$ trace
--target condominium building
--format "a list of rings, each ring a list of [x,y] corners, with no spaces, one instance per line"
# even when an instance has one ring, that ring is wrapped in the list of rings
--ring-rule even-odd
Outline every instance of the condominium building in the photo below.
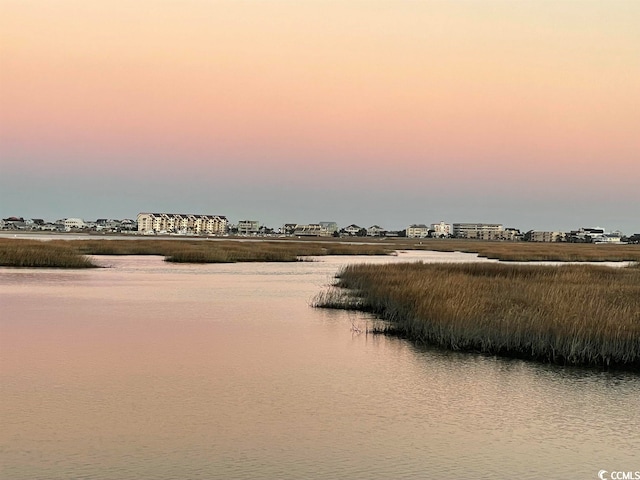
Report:
[[[145,234],[152,233],[176,233],[202,235],[217,235],[226,233],[228,224],[226,216],[216,215],[178,214],[166,213],[139,213],[137,217],[138,227],[138,231]]]
[[[406,230],[406,236],[409,238],[426,238],[429,233],[429,227],[423,224],[411,224]]]
[[[452,232],[452,228],[451,224],[448,224],[442,221],[438,223],[431,224],[431,229],[434,233],[432,234],[436,237],[447,237],[451,236]]]
[[[461,238],[477,239],[488,240],[493,240],[502,239],[504,231],[503,224],[468,223],[453,223],[452,228],[452,233],[454,237]]]
[[[554,231],[532,231],[528,233],[529,241],[534,242],[560,242],[565,240],[566,235],[564,232]]]
[[[64,230],[69,231],[77,229],[82,229],[87,228],[88,224],[82,219],[78,218],[66,218],[64,221]]]
[[[238,234],[243,235],[255,234],[258,233],[260,226],[259,222],[255,220],[240,220],[237,226]]]

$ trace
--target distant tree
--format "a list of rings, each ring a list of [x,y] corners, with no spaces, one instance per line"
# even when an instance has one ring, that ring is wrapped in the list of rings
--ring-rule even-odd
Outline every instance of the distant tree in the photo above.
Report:
[[[640,234],[635,234],[628,237],[628,241],[629,243],[638,244],[640,243]]]
[[[367,236],[367,230],[364,228],[360,228],[360,229],[356,234],[356,236],[363,237]]]

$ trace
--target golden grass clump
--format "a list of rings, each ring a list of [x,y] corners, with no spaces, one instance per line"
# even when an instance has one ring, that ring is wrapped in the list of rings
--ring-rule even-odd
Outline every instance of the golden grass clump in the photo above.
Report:
[[[294,262],[299,260],[303,257],[333,255],[385,255],[391,253],[391,250],[369,245],[326,244],[303,242],[263,241],[249,242],[231,241],[197,242],[181,250],[174,249],[166,260],[173,262],[208,263],[225,262]]]
[[[167,256],[166,261],[170,262],[185,263],[222,263],[245,262],[293,262],[299,260],[295,252],[282,246],[267,244],[254,244],[254,242],[231,242],[196,242],[192,245],[178,249],[175,249]]]
[[[617,366],[640,369],[640,269],[581,265],[543,266],[496,264],[406,264],[350,265],[339,274],[337,286],[348,290],[349,296],[338,290],[317,298],[315,304],[320,307],[351,308],[374,312],[390,322],[401,334],[421,342],[438,345],[454,350],[476,351],[488,354],[511,356],[568,365]]]
[[[0,266],[19,267],[64,268],[88,268],[97,267],[90,259],[83,255],[79,254],[77,250],[70,245],[54,244],[47,242],[17,239],[0,239]]]

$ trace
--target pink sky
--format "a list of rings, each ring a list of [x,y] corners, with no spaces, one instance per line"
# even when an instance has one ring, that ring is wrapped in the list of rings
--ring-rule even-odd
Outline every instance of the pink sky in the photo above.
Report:
[[[223,214],[212,199],[153,197],[151,186],[144,185],[144,172],[153,171],[154,180],[185,187],[207,179],[280,189],[294,185],[315,189],[318,181],[349,185],[365,193],[379,188],[424,190],[424,204],[434,204],[429,192],[458,194],[475,204],[494,194],[526,195],[532,218],[543,218],[549,196],[560,199],[569,192],[574,198],[592,190],[615,192],[619,204],[626,204],[624,226],[640,230],[637,195],[640,173],[640,1],[329,1],[182,1],[0,0],[0,167],[4,175],[0,216],[38,211],[17,193],[16,182],[29,182],[30,175],[86,178],[100,174],[115,181],[136,176],[140,190],[150,189],[147,203],[142,195],[130,199],[130,214],[123,203],[113,215],[132,216],[159,204]],[[451,218],[447,221],[502,221],[502,217],[515,218],[516,212],[495,204],[484,214],[492,218]],[[449,210],[441,204],[406,222],[436,222]],[[64,191],[48,193],[61,199],[59,216],[73,216]],[[336,218],[340,212],[311,212],[299,222]],[[251,217],[269,216],[248,203],[236,214]],[[95,216],[109,216],[107,198],[93,204]],[[566,228],[578,228],[572,221],[575,205],[565,211]],[[365,203],[353,216],[372,217]],[[232,217],[234,205],[230,202],[220,204]],[[294,213],[280,210],[277,221]]]

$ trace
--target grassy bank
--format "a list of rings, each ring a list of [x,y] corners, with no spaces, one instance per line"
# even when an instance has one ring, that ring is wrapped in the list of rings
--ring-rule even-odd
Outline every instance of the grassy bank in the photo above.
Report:
[[[408,264],[354,265],[346,267],[339,275],[338,288],[320,295],[315,306],[354,309],[372,312],[387,320],[399,333],[417,341],[456,350],[481,352],[486,354],[510,356],[568,365],[613,366],[640,369],[640,267],[615,268],[569,265],[560,267],[494,264]]]
[[[71,245],[65,243],[59,244],[54,244],[33,240],[22,240],[0,239],[0,266],[23,267],[56,268],[87,268],[98,267],[86,257],[82,255]]]
[[[400,239],[396,241],[399,248],[450,252],[455,251],[480,254],[478,256],[507,261],[628,261],[640,261],[640,245],[621,245],[566,243],[551,243],[531,242],[491,241],[451,239],[426,239],[416,240]]]
[[[214,241],[192,240],[94,240],[77,242],[79,248],[84,254],[99,255],[163,255],[167,261],[181,263],[219,263],[242,262],[293,262],[304,256],[345,255],[385,255],[391,253],[391,248],[375,245],[350,245],[342,243],[329,244],[304,242],[260,241],[242,241],[226,240]]]
[[[264,241],[248,242],[229,240],[224,241],[135,239],[131,240],[67,240],[37,241],[18,239],[0,239],[0,266],[77,268],[94,266],[84,255],[157,255],[165,257],[165,261],[179,263],[222,263],[245,262],[296,262],[302,257],[332,255],[386,255],[393,251],[390,247],[363,244],[353,245],[345,243],[327,243]]]

